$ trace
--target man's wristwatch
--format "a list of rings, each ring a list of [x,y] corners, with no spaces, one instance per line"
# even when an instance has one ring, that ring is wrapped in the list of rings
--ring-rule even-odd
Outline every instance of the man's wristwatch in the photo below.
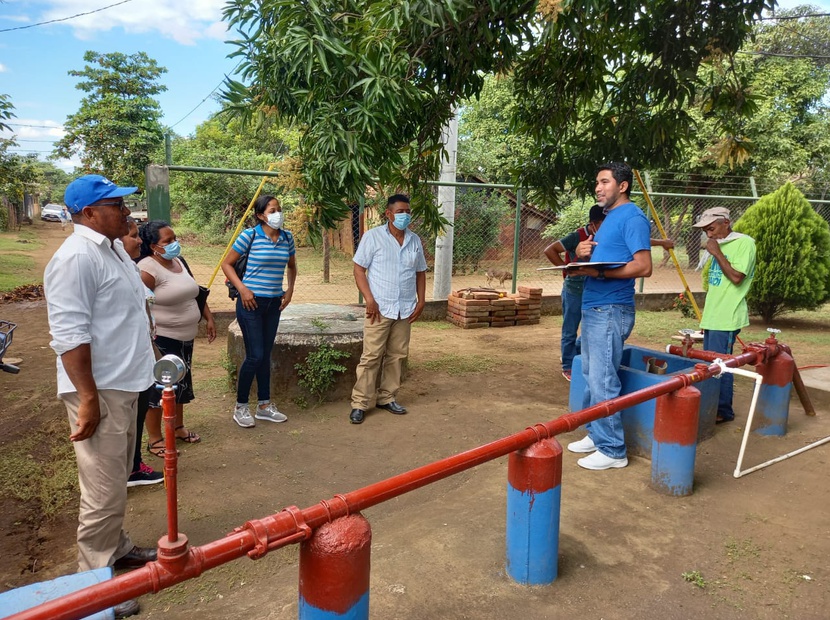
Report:
[[[601,268],[597,268],[597,273],[598,271],[596,278],[602,280],[606,279],[605,278],[605,270]]]

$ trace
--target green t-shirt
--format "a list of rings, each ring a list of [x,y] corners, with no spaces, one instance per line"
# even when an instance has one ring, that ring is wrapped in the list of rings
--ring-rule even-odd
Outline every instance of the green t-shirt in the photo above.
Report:
[[[735,331],[749,325],[748,308],[745,300],[754,276],[756,256],[756,247],[753,238],[745,235],[721,245],[720,248],[733,268],[746,276],[739,285],[735,285],[724,275],[718,262],[711,257],[708,267],[708,287],[700,328],[721,331]],[[705,267],[703,274],[707,274]]]

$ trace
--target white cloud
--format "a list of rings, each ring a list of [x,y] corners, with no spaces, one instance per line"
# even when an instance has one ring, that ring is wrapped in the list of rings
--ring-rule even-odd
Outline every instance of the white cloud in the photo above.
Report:
[[[0,73],[6,72],[7,71],[7,67],[1,63],[0,64]]]
[[[130,33],[136,34],[156,32],[181,44],[194,45],[198,40],[206,38],[224,40],[226,27],[221,21],[225,0],[133,0],[124,4],[62,22],[58,25],[70,26],[79,39],[90,39],[97,32],[106,31],[119,27]],[[100,0],[47,0],[44,4],[46,8],[36,21],[60,19],[93,11],[107,5]],[[110,0],[112,5],[119,0]]]

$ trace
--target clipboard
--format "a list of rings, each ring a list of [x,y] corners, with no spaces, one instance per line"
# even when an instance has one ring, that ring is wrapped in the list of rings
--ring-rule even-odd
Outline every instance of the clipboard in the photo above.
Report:
[[[545,267],[537,268],[537,271],[541,271],[552,270],[561,271],[573,269],[578,269],[582,267],[600,267],[608,269],[612,269],[621,267],[628,263],[622,262],[593,262],[589,261],[587,262],[572,262],[565,265]]]

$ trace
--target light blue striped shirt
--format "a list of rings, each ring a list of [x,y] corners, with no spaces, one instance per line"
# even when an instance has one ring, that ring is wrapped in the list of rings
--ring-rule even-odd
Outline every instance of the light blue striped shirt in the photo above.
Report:
[[[277,243],[272,242],[262,229],[261,224],[242,232],[233,244],[232,249],[241,255],[245,254],[250,246],[246,271],[242,279],[243,284],[257,297],[275,298],[283,295],[283,280],[286,267],[290,257],[295,255],[295,244],[292,233],[281,229]]]
[[[401,246],[389,230],[387,224],[368,230],[360,241],[353,260],[356,264],[367,269],[367,277],[372,294],[378,304],[381,315],[390,319],[407,318],[414,312],[417,302],[416,273],[425,272],[427,267],[421,241],[418,236],[409,230],[405,230],[404,242]]]

